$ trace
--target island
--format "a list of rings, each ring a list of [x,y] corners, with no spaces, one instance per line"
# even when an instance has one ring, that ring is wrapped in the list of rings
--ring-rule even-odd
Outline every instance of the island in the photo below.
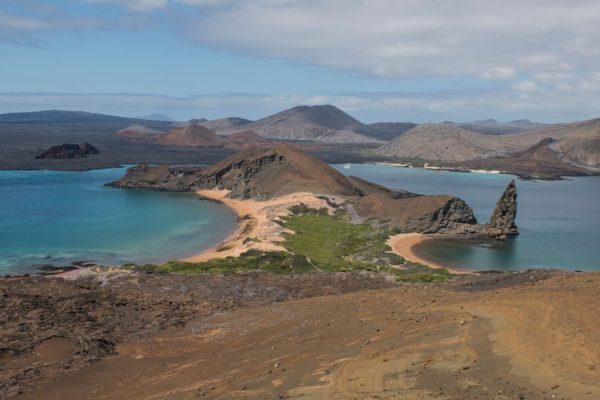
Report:
[[[208,167],[133,166],[112,187],[187,192],[222,203],[238,212],[240,226],[232,236],[214,248],[188,258],[159,264],[84,267],[49,275],[0,277],[2,368],[0,372],[0,396],[18,399],[107,398],[315,398],[425,398],[594,398],[600,396],[597,368],[600,349],[597,287],[600,274],[547,270],[504,272],[449,271],[438,265],[425,265],[408,254],[415,241],[435,236],[498,241],[516,235],[517,192],[514,180],[505,188],[488,223],[478,223],[468,203],[452,195],[425,195],[389,189],[361,179],[347,176],[289,144],[269,148],[251,147]]]

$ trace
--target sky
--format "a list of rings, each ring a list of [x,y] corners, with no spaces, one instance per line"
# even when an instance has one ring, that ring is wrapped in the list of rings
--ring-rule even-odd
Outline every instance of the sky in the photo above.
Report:
[[[464,121],[492,118],[502,121],[525,118],[542,122],[566,122],[600,117],[600,2],[593,0],[343,0],[0,0],[0,113],[56,109],[78,110],[128,116],[162,113],[180,120],[234,116],[256,119],[298,105],[332,104],[365,122],[386,121],[436,122],[445,120]]]

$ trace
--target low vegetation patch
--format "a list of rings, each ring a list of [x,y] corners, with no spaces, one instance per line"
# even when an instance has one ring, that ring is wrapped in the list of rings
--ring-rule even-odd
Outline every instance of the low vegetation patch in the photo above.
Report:
[[[398,282],[418,282],[425,283],[446,281],[453,276],[445,269],[431,269],[425,266],[408,263],[401,257],[391,252],[391,248],[387,245],[387,240],[392,232],[372,224],[352,224],[343,209],[337,208],[333,215],[329,215],[326,208],[316,209],[301,204],[290,207],[290,214],[277,222],[294,233],[285,234],[285,240],[282,244],[287,252],[248,251],[237,257],[216,258],[205,262],[195,263],[172,261],[159,266],[149,265],[135,268],[153,272],[202,273],[219,273],[253,271],[257,270],[278,273],[339,272],[363,271],[384,273],[395,276]]]
[[[130,266],[130,267],[148,272],[163,273],[173,272],[184,273],[228,273],[232,272],[263,271],[278,273],[303,273],[315,270],[305,257],[285,252],[268,252],[251,250],[242,254],[238,257],[215,258],[204,262],[193,263],[180,261],[171,261],[159,266],[150,264],[142,266]]]

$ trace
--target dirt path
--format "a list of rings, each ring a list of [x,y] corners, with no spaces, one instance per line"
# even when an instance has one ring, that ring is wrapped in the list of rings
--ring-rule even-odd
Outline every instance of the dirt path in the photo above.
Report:
[[[386,289],[289,301],[219,314],[181,329],[166,331],[150,339],[134,341],[116,347],[118,354],[83,370],[59,377],[56,381],[42,385],[33,394],[16,397],[26,399],[139,399],[246,398],[359,399],[366,398],[393,399],[600,399],[600,296],[597,290],[600,274],[554,273],[526,273],[463,277],[457,283],[434,286],[412,285]]]

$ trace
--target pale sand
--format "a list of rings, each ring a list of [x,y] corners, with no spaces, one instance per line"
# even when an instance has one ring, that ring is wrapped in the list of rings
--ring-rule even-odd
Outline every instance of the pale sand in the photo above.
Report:
[[[449,268],[441,264],[426,260],[419,256],[414,251],[414,247],[428,240],[433,240],[434,236],[420,233],[407,233],[405,234],[400,234],[392,236],[388,239],[388,244],[395,253],[412,262],[422,264],[434,269],[446,269],[451,272],[457,274],[471,274],[476,272],[453,268]]]
[[[326,201],[318,198],[313,193],[303,192],[287,195],[264,201],[250,200],[239,200],[226,197],[229,192],[228,190],[198,190],[197,194],[205,198],[219,201],[232,209],[239,215],[239,228],[225,240],[215,247],[204,251],[200,253],[183,259],[188,262],[201,262],[216,258],[224,258],[230,256],[237,256],[249,250],[274,251],[286,251],[279,243],[284,240],[282,234],[287,230],[273,221],[290,213],[287,209],[293,205],[303,203],[310,207],[317,208],[325,207],[331,210]],[[343,200],[334,196],[328,196],[333,202],[341,203]]]
[[[234,233],[218,245],[194,255],[181,259],[187,262],[202,262],[215,258],[236,257],[249,250],[272,251],[287,251],[280,244],[284,239],[282,235],[287,230],[273,220],[289,214],[288,207],[302,203],[313,208],[331,208],[326,201],[317,197],[314,193],[304,192],[295,193],[263,201],[251,200],[238,200],[227,197],[229,190],[199,190],[195,192],[201,197],[221,202],[235,211],[239,219],[239,226]],[[420,258],[413,250],[414,246],[426,240],[432,240],[432,236],[419,233],[408,233],[393,236],[388,239],[388,243],[394,252],[410,261],[428,266],[432,268],[444,268],[456,274],[474,273],[471,271],[454,269]],[[327,196],[336,203],[342,203],[344,199],[334,196]]]

